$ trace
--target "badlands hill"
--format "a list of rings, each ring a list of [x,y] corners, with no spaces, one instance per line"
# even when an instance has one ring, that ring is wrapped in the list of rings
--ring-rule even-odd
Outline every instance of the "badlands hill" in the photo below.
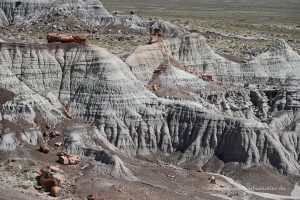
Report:
[[[164,30],[167,35],[174,36],[182,34],[186,31],[168,22],[164,21],[150,19],[148,20],[139,17],[133,13],[127,15],[113,14],[109,13],[103,6],[101,2],[97,0],[4,0],[0,2],[0,26],[12,26],[32,30],[35,28],[40,29],[47,29],[47,27],[54,27],[54,29],[71,31],[75,30],[80,31],[78,30],[93,32],[104,27],[107,29],[117,30],[121,30],[124,32],[132,32],[132,31],[144,34],[151,32],[156,28],[160,28]]]
[[[300,133],[299,102],[300,56],[282,40],[275,40],[266,52],[246,63],[237,63],[228,60],[215,53],[207,44],[203,36],[194,33],[164,39],[154,43],[138,47],[125,61],[110,53],[105,49],[94,45],[66,44],[57,43],[49,44],[29,44],[0,41],[0,140],[1,162],[0,171],[4,181],[0,185],[5,199],[36,199],[36,191],[33,187],[36,176],[33,171],[37,168],[55,165],[57,158],[56,153],[62,151],[66,154],[79,155],[83,160],[75,166],[61,165],[60,177],[63,190],[61,198],[85,199],[90,194],[100,194],[106,199],[202,199],[244,199],[260,199],[272,197],[276,199],[299,199],[293,185],[299,181],[299,141]],[[98,1],[26,1],[5,1],[1,2],[3,25],[22,26],[33,26],[51,18],[56,9],[65,8],[61,13],[68,12],[69,21],[86,20],[96,26],[106,26],[105,22],[114,23],[120,19],[108,13]],[[285,188],[276,195],[247,190],[243,185],[251,187],[281,186]],[[38,151],[39,144],[47,144],[50,152],[46,156]],[[208,180],[212,172],[217,178],[217,184],[211,184]],[[231,179],[220,174],[230,176],[243,184],[238,184]],[[40,199],[49,199],[42,193],[38,193]],[[73,12],[74,5],[78,6],[79,12]],[[30,9],[44,11],[28,13]],[[50,136],[58,131],[62,134]],[[57,23],[56,17],[53,22]]]
[[[207,44],[204,37],[195,33],[185,35],[159,43],[157,43],[147,46],[139,47],[127,60],[127,62],[139,79],[140,79],[146,82],[151,78],[153,70],[157,68],[162,62],[167,61],[174,62],[178,65],[186,65],[202,73],[214,76],[216,80],[223,82],[239,83],[262,84],[274,85],[291,84],[293,77],[297,77],[299,73],[300,57],[298,53],[292,50],[284,40],[276,40],[272,43],[267,51],[251,60],[250,62],[241,64],[230,61],[216,54]],[[154,57],[154,63],[148,59]]]
[[[187,166],[198,169],[215,156],[226,162],[233,162],[244,163],[246,167],[255,164],[262,164],[275,168],[283,173],[298,174],[300,167],[298,163],[298,137],[297,126],[288,131],[276,129],[276,125],[283,123],[288,127],[292,128],[297,118],[297,113],[289,113],[290,122],[279,117],[273,126],[261,122],[253,113],[252,119],[240,118],[227,116],[217,105],[212,104],[207,108],[209,101],[202,103],[187,101],[175,101],[158,98],[145,87],[136,77],[129,66],[115,56],[100,47],[71,44],[56,44],[42,45],[1,43],[1,86],[6,97],[2,100],[1,121],[3,126],[0,146],[3,151],[15,151],[20,149],[19,144],[26,142],[35,145],[41,141],[48,141],[41,135],[46,123],[55,128],[66,119],[62,110],[67,105],[73,116],[74,128],[69,127],[67,133],[64,137],[65,147],[69,152],[93,158],[106,164],[106,160],[96,159],[108,153],[102,147],[95,144],[95,138],[114,150],[116,146],[122,154],[137,156],[149,156],[159,154],[173,159],[173,164]],[[134,175],[125,166],[121,160],[113,158],[113,162],[117,162],[117,169],[111,169],[114,175],[132,179]],[[182,72],[172,65],[173,74],[170,79],[174,81],[179,80],[183,77],[190,80],[198,79],[199,84],[205,85],[203,80],[186,72]],[[92,123],[96,127],[88,132],[84,126],[76,126],[76,122]],[[251,91],[256,97],[251,99],[253,104],[263,100],[259,91]],[[228,103],[228,109],[236,113],[235,107],[243,111],[243,107]],[[259,109],[264,109],[265,104],[257,105]],[[16,131],[11,126],[18,126],[20,130]],[[226,102],[225,97],[221,103]],[[245,97],[250,94],[244,93]],[[94,153],[90,153],[92,148]]]

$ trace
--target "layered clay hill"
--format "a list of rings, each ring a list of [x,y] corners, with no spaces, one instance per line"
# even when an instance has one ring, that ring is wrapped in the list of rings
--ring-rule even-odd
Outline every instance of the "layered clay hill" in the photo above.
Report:
[[[49,26],[55,29],[67,31],[84,31],[93,32],[102,30],[106,30],[128,32],[133,32],[143,34],[147,34],[151,32],[156,28],[160,28],[163,29],[166,35],[173,36],[180,35],[186,32],[185,30],[165,21],[151,19],[147,20],[140,17],[131,12],[130,15],[112,14],[105,9],[100,1],[96,0],[4,0],[0,2],[0,26],[7,26],[31,30],[49,30]]]
[[[56,164],[56,151],[63,151],[65,155],[80,155],[82,159],[80,164],[73,166],[60,166],[64,171],[61,176],[63,191],[60,198],[86,199],[87,195],[98,193],[106,199],[260,199],[266,198],[281,199],[300,199],[293,188],[299,177],[300,168],[299,159],[300,117],[299,113],[300,101],[299,94],[300,56],[295,52],[282,40],[275,40],[268,50],[247,63],[236,63],[226,59],[215,53],[207,44],[204,37],[193,33],[158,41],[138,48],[124,61],[100,47],[93,45],[84,45],[72,43],[32,44],[13,43],[8,41],[0,41],[0,151],[2,180],[0,186],[4,199],[37,199],[36,192],[31,185],[28,190],[19,189],[20,179],[26,173],[28,185],[33,183],[36,177],[31,180],[27,175],[33,167],[44,167]],[[0,1],[2,25],[29,26],[50,20],[58,8],[69,14],[70,21],[83,20],[97,26],[118,22],[118,17],[110,15],[98,1],[22,1]],[[281,186],[286,188],[277,195],[251,191],[231,179],[220,174],[229,176],[250,187]],[[217,184],[211,185],[207,180],[212,172],[218,177]],[[37,151],[40,144],[47,144],[49,149],[41,149],[49,155]],[[50,198],[39,193],[38,199]],[[71,9],[74,5],[78,6],[78,12]],[[38,10],[36,13],[29,10]]]
[[[216,156],[224,162],[235,162],[250,166],[258,164],[276,168],[280,172],[295,175],[299,173],[300,167],[298,160],[298,142],[299,133],[295,124],[298,118],[297,112],[291,112],[287,118],[292,121],[276,119],[280,121],[274,125],[261,122],[254,114],[251,119],[228,116],[220,110],[205,107],[209,102],[204,103],[188,101],[177,101],[158,98],[144,86],[145,75],[141,81],[137,78],[136,71],[121,60],[100,47],[75,44],[48,44],[43,45],[2,43],[0,60],[1,66],[1,75],[2,101],[1,118],[2,130],[0,147],[2,151],[26,151],[19,146],[25,142],[35,145],[42,141],[48,141],[42,134],[45,124],[52,127],[62,127],[61,123],[67,119],[63,110],[67,106],[72,115],[72,124],[65,128],[64,142],[66,150],[72,153],[93,158],[102,163],[115,163],[109,174],[119,177],[125,177],[131,180],[134,176],[121,160],[103,149],[103,145],[110,151],[116,151],[123,155],[140,156],[146,157],[156,155],[176,165],[197,169],[207,164]],[[181,79],[194,81],[197,77],[174,66],[170,66],[172,73],[164,78],[181,83]],[[263,105],[258,109],[264,109],[262,94],[257,91],[252,91],[253,104],[255,99]],[[284,123],[285,127],[290,127],[289,131],[277,129],[278,123]],[[204,80],[198,78],[198,84],[206,85]],[[217,56],[224,63],[230,62]],[[89,124],[95,128],[90,128],[82,123]],[[154,58],[153,63],[158,60]]]
[[[127,63],[139,79],[146,83],[151,79],[154,70],[160,66],[164,62],[168,62],[165,64],[171,64],[184,67],[187,66],[195,73],[200,73],[214,76],[215,80],[222,82],[237,83],[262,84],[273,85],[295,85],[300,85],[296,83],[299,76],[300,55],[291,49],[285,41],[281,40],[274,40],[274,41],[266,52],[256,57],[250,62],[241,64],[230,61],[216,54],[208,45],[204,37],[194,33],[191,34],[188,34],[172,39],[137,48],[135,52],[127,59]],[[152,60],[148,58],[155,58]]]

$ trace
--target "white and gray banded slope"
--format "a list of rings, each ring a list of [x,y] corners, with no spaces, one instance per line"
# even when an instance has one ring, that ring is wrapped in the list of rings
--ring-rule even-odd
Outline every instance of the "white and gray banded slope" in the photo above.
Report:
[[[2,104],[1,119],[17,122],[21,118],[31,123],[38,110],[48,122],[54,125],[60,122],[64,117],[60,108],[67,104],[75,119],[95,125],[102,139],[107,141],[126,154],[135,155],[149,155],[159,153],[166,155],[171,155],[176,152],[180,154],[176,164],[182,164],[196,159],[200,166],[215,155],[226,162],[239,162],[248,165],[262,163],[276,168],[283,173],[298,174],[300,167],[298,160],[299,153],[298,142],[299,132],[296,126],[299,114],[295,111],[287,111],[290,122],[285,119],[281,120],[276,124],[285,123],[286,127],[290,127],[290,131],[276,129],[276,125],[259,122],[256,117],[250,118],[245,117],[241,118],[228,116],[220,110],[207,109],[204,104],[188,101],[175,101],[159,98],[144,87],[146,75],[139,80],[138,70],[133,69],[133,65],[128,62],[129,66],[117,57],[99,47],[74,44],[51,44],[43,45],[2,43],[0,60],[1,66],[1,87],[14,93],[14,97]],[[176,44],[180,50],[187,45],[202,47],[208,47],[201,38],[185,36],[186,43],[176,43],[172,40],[163,41],[167,44],[173,42],[173,55],[176,55]],[[12,150],[16,148],[15,141],[20,140],[14,137],[13,133],[3,130],[1,137],[1,146],[3,150]],[[198,50],[210,54],[216,74],[219,73],[216,59],[224,60],[224,63],[231,63],[218,56],[214,57],[212,50],[203,48]],[[76,139],[76,144],[65,143],[76,149],[85,148],[91,143]],[[179,58],[183,61],[196,64],[202,59],[194,55]],[[253,103],[265,105],[260,92],[252,94]],[[153,48],[152,44],[144,48]],[[138,61],[143,62],[143,58],[139,58]],[[211,59],[207,56],[206,63]],[[87,134],[83,137],[93,137]],[[229,71],[227,79],[231,77]],[[292,61],[291,66],[296,66]],[[180,37],[177,41],[183,41]],[[142,68],[141,73],[146,72]],[[200,78],[198,82],[204,82]],[[158,60],[154,58],[154,63]],[[272,72],[269,77],[273,77]],[[136,52],[131,57],[135,56]]]

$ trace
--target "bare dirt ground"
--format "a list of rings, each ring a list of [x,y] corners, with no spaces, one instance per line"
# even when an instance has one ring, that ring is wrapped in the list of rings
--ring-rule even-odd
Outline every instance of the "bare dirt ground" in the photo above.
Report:
[[[211,184],[209,181],[210,174],[193,170],[182,169],[168,164],[158,164],[125,157],[126,165],[133,173],[138,178],[134,181],[114,178],[101,173],[101,168],[102,164],[96,164],[89,160],[85,160],[78,165],[74,166],[59,166],[63,172],[63,193],[60,199],[86,199],[89,194],[96,194],[105,199],[111,200],[116,199],[149,199],[153,200],[164,199],[220,199],[216,196],[226,196],[235,199],[239,199],[248,196],[252,199],[260,199],[250,195],[250,196],[231,186],[228,182],[221,178],[217,178],[217,184]],[[6,161],[1,164],[0,171],[1,176],[0,191],[2,195],[0,199],[54,199],[46,193],[35,189],[36,185],[35,178],[39,169],[56,164],[56,157],[53,152],[48,155],[44,155],[36,149],[25,145],[19,155],[17,159],[10,155],[2,156],[2,161]],[[28,150],[25,155],[24,149]]]
[[[46,154],[40,153],[38,145],[34,146],[26,144],[22,144],[22,148],[16,152],[0,154],[0,191],[1,195],[0,199],[20,199],[24,200],[35,199],[56,199],[37,187],[37,174],[40,169],[44,169],[50,166],[59,166],[61,173],[62,186],[63,191],[61,195],[58,199],[86,199],[90,194],[97,195],[106,200],[124,199],[141,200],[156,200],[164,199],[169,200],[196,199],[210,200],[219,199],[264,199],[261,197],[246,193],[228,182],[224,178],[216,176],[216,184],[212,184],[209,179],[212,175],[208,172],[187,167],[178,167],[173,164],[172,157],[177,155],[170,156],[167,160],[164,156],[159,155],[148,157],[135,158],[130,156],[125,156],[119,152],[114,152],[122,159],[126,166],[131,171],[134,176],[134,180],[128,180],[126,178],[118,178],[108,175],[104,169],[106,168],[105,164],[96,161],[91,158],[85,158],[77,165],[72,166],[70,165],[65,166],[58,163],[56,153],[60,148],[53,145],[53,141],[49,141],[50,153]],[[246,169],[236,164],[223,164],[221,168],[223,174],[233,177],[237,182],[245,185],[250,188],[255,186],[258,191],[283,195],[289,195],[294,187],[291,180],[284,176],[268,168],[261,166],[255,166]],[[275,188],[284,188],[278,191],[259,190],[267,186]],[[204,170],[213,171],[213,167],[208,167]],[[61,140],[58,137],[54,140]],[[215,161],[214,165],[218,165]]]

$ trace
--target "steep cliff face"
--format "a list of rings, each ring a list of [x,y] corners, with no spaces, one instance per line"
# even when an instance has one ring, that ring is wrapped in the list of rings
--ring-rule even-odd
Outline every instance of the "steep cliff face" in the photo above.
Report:
[[[9,121],[19,117],[32,119],[38,110],[48,122],[54,125],[64,118],[61,108],[67,104],[75,119],[93,124],[98,128],[97,139],[102,137],[122,151],[132,155],[141,154],[146,155],[160,153],[167,155],[177,152],[181,155],[178,165],[195,158],[203,163],[216,154],[226,162],[242,162],[246,164],[261,163],[270,164],[283,172],[298,174],[300,167],[296,160],[280,141],[280,131],[269,128],[268,125],[250,120],[228,117],[205,108],[202,104],[184,101],[174,101],[157,98],[154,94],[147,90],[130,70],[129,66],[117,57],[98,47],[73,44],[50,44],[46,45],[12,44],[2,43],[0,59],[1,73],[1,87],[13,92],[16,96],[9,99],[2,105],[1,116]],[[89,138],[96,134],[88,134],[78,135],[78,131],[70,132],[66,138],[66,147],[71,151],[75,151],[87,156],[89,151],[87,147],[92,145]],[[116,158],[106,158],[106,153],[94,147],[93,155],[104,162],[115,162]],[[1,144],[13,144],[10,138],[16,138],[8,135],[5,139],[1,138]],[[18,114],[20,105],[24,106],[25,103],[24,115]],[[22,104],[15,102],[22,97]],[[10,117],[5,118],[7,112]],[[117,165],[123,165],[116,161]]]
[[[12,1],[4,0],[0,2],[0,26],[14,25],[14,27],[30,28],[36,25],[40,28],[43,26],[51,30],[52,26],[58,26],[67,30],[79,29],[86,30],[94,30],[99,27],[105,27],[109,26],[114,27],[118,27],[122,29],[129,29],[134,30],[140,33],[149,33],[154,29],[159,27],[163,29],[167,35],[173,36],[183,34],[184,30],[174,25],[164,21],[156,21],[146,20],[135,15],[122,15],[114,16],[105,9],[100,1],[96,0],[14,0]]]
[[[284,98],[279,98],[275,99],[273,106],[272,105],[273,109],[274,116],[272,121],[269,126],[277,130],[280,130],[281,134],[278,136],[280,136],[280,140],[283,145],[291,154],[294,158],[295,160],[299,162],[300,154],[299,148],[300,146],[299,142],[300,130],[300,118],[299,105],[299,101],[293,100],[291,97],[291,93],[286,95],[286,91],[284,96],[280,93],[277,95]],[[292,103],[296,101],[298,104]]]

